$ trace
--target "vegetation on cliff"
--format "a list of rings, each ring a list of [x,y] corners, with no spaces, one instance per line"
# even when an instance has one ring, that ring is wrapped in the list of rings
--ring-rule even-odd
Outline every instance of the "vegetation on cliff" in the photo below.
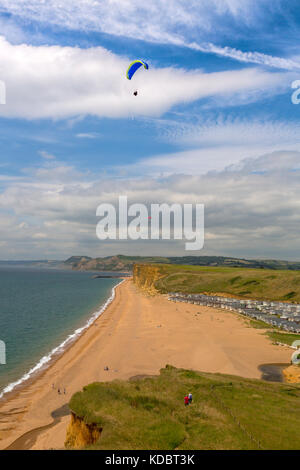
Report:
[[[219,267],[212,267],[169,265],[159,264],[161,265],[139,265],[134,268],[134,281],[141,286],[145,285],[161,293],[175,292],[192,293],[220,294],[243,298],[272,301],[279,301],[300,302],[300,272],[289,270],[263,270],[243,268]]]
[[[233,376],[203,373],[180,369],[168,366],[157,376],[140,379],[136,377],[129,381],[115,381],[107,383],[93,383],[74,395],[70,403],[70,408],[77,417],[75,429],[69,428],[68,435],[68,443],[79,442],[89,449],[219,449],[298,449],[300,445],[300,409],[299,404],[300,386],[245,379]],[[76,429],[84,429],[84,434],[90,425],[95,434],[95,424],[102,430],[92,445],[89,435],[86,442],[81,438],[76,441]],[[183,398],[190,391],[193,395],[193,403],[185,408]],[[80,426],[78,419],[86,424]]]

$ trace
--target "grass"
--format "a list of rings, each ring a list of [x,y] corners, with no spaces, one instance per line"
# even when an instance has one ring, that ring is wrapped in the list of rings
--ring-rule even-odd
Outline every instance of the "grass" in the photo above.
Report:
[[[288,345],[292,345],[294,341],[298,340],[299,342],[300,338],[300,335],[298,334],[293,334],[276,331],[269,331],[265,334],[274,342],[278,342],[283,343]]]
[[[156,264],[155,266],[160,274],[153,281],[157,290],[162,293],[174,292],[191,293],[208,293],[206,294],[219,293],[228,294],[237,298],[243,298],[272,301],[287,301],[295,303],[300,302],[300,271],[283,270],[255,269],[228,267],[214,267]],[[153,265],[148,265],[150,270]]]
[[[254,319],[250,319],[248,324],[253,328],[258,329],[274,329],[274,327],[273,326],[266,323],[262,321]],[[300,336],[299,337],[300,339]]]
[[[151,377],[137,380],[90,384],[71,398],[70,409],[87,423],[96,423],[103,428],[100,439],[89,449],[111,449],[115,450],[152,449],[160,450],[189,449],[257,449],[259,440],[263,449],[298,449],[300,445],[300,409],[299,405],[300,387],[216,374],[201,373],[166,366],[157,377]],[[185,407],[183,403],[183,396],[192,391],[194,399],[192,405]],[[249,438],[249,433],[254,439]]]

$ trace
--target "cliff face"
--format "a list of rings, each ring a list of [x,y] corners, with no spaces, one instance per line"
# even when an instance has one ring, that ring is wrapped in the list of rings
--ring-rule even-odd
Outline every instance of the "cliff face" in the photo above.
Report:
[[[95,424],[88,424],[83,421],[83,419],[77,416],[72,412],[71,415],[71,421],[67,429],[67,434],[65,444],[65,448],[76,449],[80,449],[96,443],[101,436],[102,428],[101,428]]]
[[[300,366],[294,365],[290,365],[290,366],[283,370],[283,372],[286,382],[291,383],[300,383]]]
[[[160,268],[159,266],[144,264],[135,264],[133,268],[133,280],[136,285],[141,289],[145,291],[149,294],[154,295],[158,293],[157,289],[155,287],[155,283],[161,276]]]

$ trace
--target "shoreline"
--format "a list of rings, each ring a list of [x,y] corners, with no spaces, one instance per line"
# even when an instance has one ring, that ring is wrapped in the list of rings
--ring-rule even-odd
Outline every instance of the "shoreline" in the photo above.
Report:
[[[20,378],[15,381],[10,383],[0,390],[0,406],[8,400],[12,398],[24,388],[29,386],[43,374],[53,365],[57,362],[61,356],[67,352],[101,316],[108,307],[114,301],[116,288],[124,282],[125,278],[120,278],[121,281],[112,287],[110,296],[106,300],[105,302],[100,304],[96,311],[92,312],[90,317],[82,327],[79,327],[66,337],[59,345],[55,347],[47,354],[41,357],[37,363],[28,371],[23,374]]]
[[[245,320],[230,312],[225,313],[209,307],[172,304],[163,296],[148,297],[133,284],[132,279],[125,279],[115,286],[115,297],[98,318],[49,367],[19,390],[0,404],[0,449],[8,448],[18,440],[22,449],[63,449],[69,415],[64,415],[53,425],[53,418],[61,409],[67,405],[72,395],[88,383],[100,381],[110,382],[115,379],[125,380],[138,375],[158,375],[159,369],[170,363],[176,367],[261,379],[261,374],[258,368],[262,363],[286,363],[290,355],[290,349],[273,345],[256,330],[247,326]],[[24,435],[36,436],[26,443],[19,439]],[[58,393],[58,388],[62,389],[66,387],[66,395]],[[108,364],[109,370],[104,370]],[[50,385],[55,384],[55,390]],[[41,429],[39,433],[33,431]]]

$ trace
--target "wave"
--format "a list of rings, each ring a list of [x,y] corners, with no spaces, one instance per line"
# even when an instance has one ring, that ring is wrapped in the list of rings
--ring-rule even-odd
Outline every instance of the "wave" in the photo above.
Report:
[[[77,329],[71,334],[58,346],[52,349],[50,353],[42,357],[37,364],[26,373],[18,380],[7,385],[0,393],[0,400],[6,394],[13,391],[16,387],[20,386],[38,372],[46,368],[46,365],[56,356],[60,355],[64,352],[66,348],[81,336],[83,332],[91,326],[107,308],[115,298],[115,293],[116,287],[120,285],[124,280],[121,280],[117,285],[112,288],[111,295],[101,307],[98,311],[94,312],[87,322],[84,326]]]

